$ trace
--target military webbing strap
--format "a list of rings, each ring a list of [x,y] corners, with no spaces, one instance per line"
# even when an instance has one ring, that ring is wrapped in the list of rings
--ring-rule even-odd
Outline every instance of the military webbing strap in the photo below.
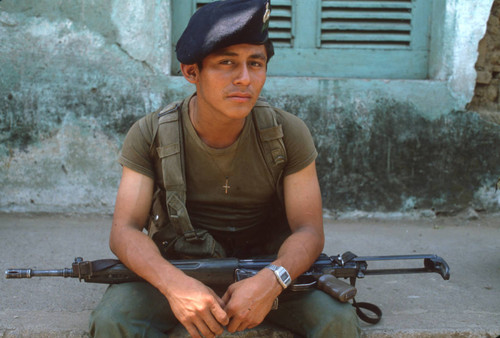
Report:
[[[163,181],[166,194],[166,203],[169,219],[176,232],[180,235],[184,235],[188,241],[192,239],[196,239],[196,234],[190,220],[185,203],[186,199],[186,187],[184,165],[182,126],[181,102],[175,102],[158,113],[158,143],[157,152],[161,162]]]
[[[253,116],[256,127],[259,131],[260,139],[259,143],[262,147],[262,151],[265,161],[275,183],[277,193],[281,202],[283,202],[283,193],[280,185],[282,172],[284,167],[287,162],[287,158],[285,146],[283,140],[283,133],[282,126],[276,121],[276,113],[274,110],[264,99],[260,98],[257,102],[254,108],[254,112]]]
[[[198,238],[190,221],[186,206],[186,190],[182,129],[182,114],[181,110],[182,102],[175,102],[162,109],[158,114],[158,131],[156,135],[158,142],[157,152],[161,162],[164,188],[166,192],[166,204],[170,222],[179,235],[184,235],[187,240]],[[279,191],[278,196],[282,199],[282,194],[279,187],[279,183],[283,169],[287,160],[285,147],[283,141],[283,131],[276,119],[276,113],[266,101],[258,100],[253,110],[254,122],[259,132],[261,149],[267,165],[269,172]]]

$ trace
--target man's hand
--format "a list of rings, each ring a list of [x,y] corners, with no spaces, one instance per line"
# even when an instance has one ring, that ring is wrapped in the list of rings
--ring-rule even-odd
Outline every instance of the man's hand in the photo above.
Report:
[[[271,309],[275,298],[281,293],[282,289],[273,272],[268,269],[264,269],[255,276],[242,280],[231,285],[223,296],[222,301],[226,304],[225,309],[230,320],[227,330],[232,333],[257,326],[262,322]]]
[[[224,327],[229,323],[229,319],[223,308],[225,304],[216,294],[213,290],[193,278],[186,276],[186,278],[181,280],[175,285],[170,285],[168,290],[167,297],[172,310],[176,317],[189,333],[193,337],[214,337],[223,333]]]

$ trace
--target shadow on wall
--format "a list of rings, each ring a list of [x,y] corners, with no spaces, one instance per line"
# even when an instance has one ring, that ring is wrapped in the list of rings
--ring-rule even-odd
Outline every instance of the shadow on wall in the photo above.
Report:
[[[379,100],[372,110],[361,114],[355,109],[339,109],[322,115],[319,107],[309,107],[309,112],[318,112],[305,118],[315,138],[318,150],[318,169],[325,207],[336,210],[393,211],[410,211],[414,209],[432,209],[439,213],[452,213],[468,207],[480,210],[499,208],[492,200],[496,181],[500,175],[500,153],[497,148],[500,143],[500,125],[484,120],[476,112],[458,111],[449,113],[436,120],[426,119],[411,106],[393,101]]]

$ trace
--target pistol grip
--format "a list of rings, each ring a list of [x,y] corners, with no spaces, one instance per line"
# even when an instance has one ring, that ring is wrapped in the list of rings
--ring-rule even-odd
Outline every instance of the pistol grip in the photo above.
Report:
[[[318,288],[341,302],[347,302],[355,296],[357,292],[356,288],[349,284],[345,282],[340,280],[333,276],[329,274],[323,274],[318,280]]]

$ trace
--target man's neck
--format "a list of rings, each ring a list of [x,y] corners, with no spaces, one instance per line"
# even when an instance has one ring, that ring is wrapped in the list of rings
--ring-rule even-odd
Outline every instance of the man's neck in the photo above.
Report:
[[[224,119],[215,119],[213,114],[210,113],[209,109],[200,106],[197,96],[193,96],[189,103],[189,112],[188,114],[192,124],[198,135],[204,143],[213,148],[225,148],[236,142],[245,124],[245,119],[238,120]]]

